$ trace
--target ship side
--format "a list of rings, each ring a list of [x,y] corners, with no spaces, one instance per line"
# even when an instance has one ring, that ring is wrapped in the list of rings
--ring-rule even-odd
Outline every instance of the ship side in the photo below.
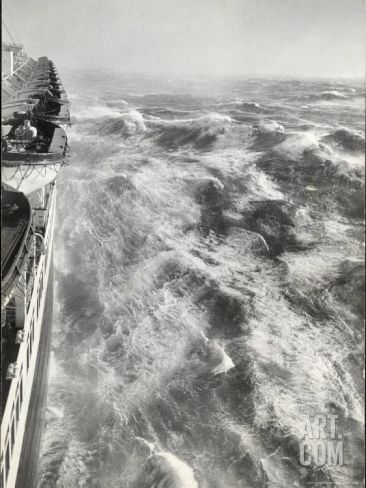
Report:
[[[70,122],[68,109],[61,111],[61,107],[65,107],[66,95],[53,63],[46,58],[40,58],[36,61],[23,57],[19,66],[2,80],[2,91],[7,93],[4,102],[6,110],[2,111],[2,187],[1,270],[2,274],[1,311],[1,347],[2,351],[1,398],[1,485],[5,488],[30,488],[34,485],[44,414],[44,403],[46,395],[52,320],[52,292],[53,288],[52,271],[56,200],[56,180],[60,170],[67,162],[67,139],[64,129]],[[36,136],[25,139],[18,131],[30,120]]]

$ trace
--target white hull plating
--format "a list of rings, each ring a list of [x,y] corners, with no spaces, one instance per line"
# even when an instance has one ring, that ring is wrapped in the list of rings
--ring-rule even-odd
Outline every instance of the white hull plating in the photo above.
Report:
[[[7,488],[15,488],[17,475],[29,405],[32,389],[37,360],[41,329],[46,299],[47,287],[52,259],[52,252],[56,197],[56,187],[53,187],[49,197],[49,217],[45,235],[46,253],[40,256],[35,272],[33,289],[28,310],[26,314],[24,323],[25,339],[20,346],[17,360],[17,364],[19,373],[17,377],[11,380],[11,384],[5,409],[3,415],[1,426],[1,450],[3,454],[1,464],[2,487]]]

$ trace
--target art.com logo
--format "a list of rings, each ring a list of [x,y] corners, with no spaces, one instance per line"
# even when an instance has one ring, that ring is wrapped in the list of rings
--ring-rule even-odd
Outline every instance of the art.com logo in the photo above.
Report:
[[[344,455],[342,435],[337,432],[337,425],[338,415],[317,415],[312,418],[308,417],[304,419],[303,432],[303,438],[300,442],[300,463],[304,466],[309,466],[314,463],[316,466],[333,465],[344,465]]]

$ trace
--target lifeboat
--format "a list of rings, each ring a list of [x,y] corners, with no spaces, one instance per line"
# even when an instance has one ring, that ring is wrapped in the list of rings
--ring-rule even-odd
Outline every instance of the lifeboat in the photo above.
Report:
[[[31,210],[29,202],[23,193],[15,191],[8,190],[3,187],[1,193],[2,193],[1,206],[2,223],[1,242],[1,273],[2,299],[8,295],[14,287],[18,280],[20,274],[26,263],[31,246],[30,241],[32,232],[31,227]]]
[[[67,155],[68,149],[66,133],[64,129],[51,122],[35,118],[32,118],[32,126],[37,129],[37,135],[30,141],[25,142],[16,135],[17,128],[23,124],[25,116],[8,121],[8,125],[2,125],[2,162],[1,166],[2,182],[6,184],[10,187],[27,195],[28,194],[39,189],[53,181],[67,161]]]
[[[69,108],[69,104],[64,102],[57,97],[53,97],[51,93],[43,91],[32,91],[28,93],[28,97],[24,96],[4,103],[2,107],[2,120],[5,125],[15,117],[20,116],[21,113],[28,114],[31,119],[37,119],[51,122],[66,127],[72,124],[71,123]]]
[[[22,112],[27,113],[27,118],[37,119],[54,123],[66,128],[71,123],[70,119],[69,104],[64,88],[56,70],[54,68],[52,63],[46,58],[42,58],[38,62],[34,71],[21,88],[19,88],[12,93],[11,97],[2,104],[2,123],[8,124],[13,117],[14,113],[19,116]]]

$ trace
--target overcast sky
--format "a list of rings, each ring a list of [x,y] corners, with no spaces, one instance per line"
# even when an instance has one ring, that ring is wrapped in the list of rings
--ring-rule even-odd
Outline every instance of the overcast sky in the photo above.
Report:
[[[87,68],[117,68],[127,71],[181,73],[201,73],[251,75],[283,75],[313,77],[364,76],[364,34],[365,2],[361,0],[3,0],[4,19],[11,33],[26,46],[28,53],[34,57],[46,55],[54,60],[59,67],[65,66]],[[8,41],[8,35],[3,28],[3,39]]]

